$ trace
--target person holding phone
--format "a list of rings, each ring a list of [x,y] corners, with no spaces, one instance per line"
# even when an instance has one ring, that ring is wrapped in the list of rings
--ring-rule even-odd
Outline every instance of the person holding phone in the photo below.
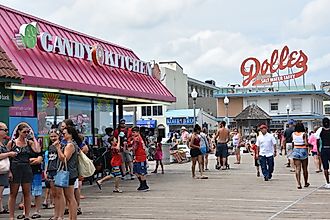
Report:
[[[10,163],[11,177],[9,203],[10,220],[14,220],[15,205],[18,192],[20,186],[22,186],[23,197],[24,203],[24,213],[16,217],[19,219],[29,219],[31,204],[31,184],[33,179],[33,175],[31,165],[32,164],[30,160],[34,155],[34,153],[40,153],[40,147],[32,132],[30,139],[28,139],[31,129],[26,123],[20,123],[17,128],[15,134],[16,139],[8,142],[7,146],[8,150],[17,154],[16,157],[12,157],[11,164]]]

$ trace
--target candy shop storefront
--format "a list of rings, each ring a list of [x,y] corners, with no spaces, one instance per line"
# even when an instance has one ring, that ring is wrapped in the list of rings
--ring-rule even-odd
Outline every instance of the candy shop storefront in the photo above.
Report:
[[[9,128],[11,132],[18,123],[23,121],[28,122],[42,142],[51,127],[57,126],[63,119],[68,118],[72,119],[81,133],[85,135],[90,144],[96,144],[96,137],[104,132],[106,127],[115,127],[119,118],[123,118],[123,106],[138,104],[165,104],[174,102],[175,98],[160,81],[158,75],[154,73],[151,64],[140,60],[132,50],[92,37],[0,5],[0,45],[9,61],[16,69],[21,78],[17,81],[4,81],[0,79],[0,90],[11,95],[10,104],[0,105],[5,110],[1,118],[8,118]]]

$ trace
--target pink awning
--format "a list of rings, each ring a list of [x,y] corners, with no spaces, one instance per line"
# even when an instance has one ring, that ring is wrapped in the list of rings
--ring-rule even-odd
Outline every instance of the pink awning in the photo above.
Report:
[[[98,44],[102,46],[105,50],[112,51],[118,54],[128,56],[138,60],[139,59],[132,50],[77,32],[35,17],[14,10],[0,5],[0,44],[23,78],[22,83],[29,85],[63,89],[67,89],[121,96],[130,97],[169,102],[174,102],[175,98],[167,88],[157,79],[148,75],[117,68],[104,65],[100,67],[83,59],[71,58],[57,54],[44,52],[37,48],[31,49],[18,49],[13,40],[21,25],[33,22],[37,22],[41,31],[50,33],[50,34],[64,37],[71,40],[90,45]]]

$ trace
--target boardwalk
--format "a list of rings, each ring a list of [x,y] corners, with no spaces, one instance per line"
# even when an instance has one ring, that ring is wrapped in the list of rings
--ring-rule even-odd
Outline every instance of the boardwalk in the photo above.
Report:
[[[233,165],[233,158],[229,158],[233,167],[228,171],[220,171],[214,170],[214,160],[211,160],[211,171],[207,172],[209,180],[195,180],[191,178],[190,169],[190,164],[174,164],[165,166],[166,174],[153,174],[148,177],[151,191],[145,193],[136,191],[138,181],[122,181],[123,194],[112,194],[112,182],[105,183],[102,192],[95,186],[86,186],[83,191],[86,198],[82,202],[83,215],[78,219],[188,219],[264,219],[330,219],[330,191],[321,187],[324,183],[323,174],[316,174],[310,157],[310,187],[297,191],[294,176],[284,165],[286,161],[284,157],[276,157],[276,169],[273,179],[265,183],[261,177],[257,179],[250,155],[244,155],[242,165]],[[51,211],[47,209],[42,215],[48,219],[51,215]],[[153,168],[152,161],[149,168]]]

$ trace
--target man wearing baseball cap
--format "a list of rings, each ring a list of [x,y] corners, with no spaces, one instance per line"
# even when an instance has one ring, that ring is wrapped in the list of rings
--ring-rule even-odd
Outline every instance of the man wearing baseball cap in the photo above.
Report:
[[[272,174],[274,170],[274,156],[276,156],[276,140],[274,136],[269,133],[268,134],[268,129],[267,125],[263,124],[259,127],[261,134],[257,137],[257,141],[256,144],[258,148],[257,153],[257,155],[259,158],[260,163],[265,182],[266,181],[270,180],[272,178]]]

